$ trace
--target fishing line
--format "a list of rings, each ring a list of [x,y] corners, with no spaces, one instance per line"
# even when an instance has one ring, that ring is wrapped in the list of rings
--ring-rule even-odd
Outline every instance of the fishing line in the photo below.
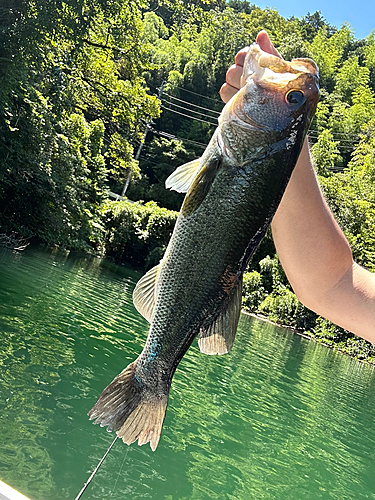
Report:
[[[92,473],[77,496],[76,496],[75,500],[79,500],[82,496],[87,487],[90,483],[98,470],[107,456],[110,451],[118,438],[118,436],[116,436],[112,443],[110,445],[105,453]]]
[[[121,466],[115,483],[113,489],[109,498],[109,500],[112,498],[113,494],[116,489],[118,480],[119,478],[126,460],[128,452],[129,452],[130,446],[128,446],[125,452],[123,461]]]

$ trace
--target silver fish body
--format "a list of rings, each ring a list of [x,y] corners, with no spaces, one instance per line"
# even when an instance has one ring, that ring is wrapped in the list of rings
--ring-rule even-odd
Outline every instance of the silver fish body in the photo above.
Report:
[[[140,356],[115,378],[103,392],[89,413],[90,418],[114,431],[128,444],[138,439],[139,445],[149,442],[153,451],[158,443],[165,414],[172,377],[178,365],[197,334],[201,351],[208,354],[223,354],[229,351],[233,344],[241,307],[242,278],[247,265],[263,237],[277,208],[297,160],[319,97],[317,65],[308,59],[297,59],[289,63],[264,52],[255,44],[249,50],[244,66],[243,87],[224,108],[219,121],[219,125],[201,159],[180,167],[167,181],[167,186],[178,191],[187,191],[172,237],[161,263],[141,279],[134,292],[134,302],[137,308],[151,323],[145,346]]]

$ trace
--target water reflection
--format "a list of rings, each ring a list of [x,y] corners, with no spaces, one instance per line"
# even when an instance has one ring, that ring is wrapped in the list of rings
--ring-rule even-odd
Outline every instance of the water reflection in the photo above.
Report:
[[[182,361],[174,377],[165,424],[158,450],[153,454],[149,448],[116,444],[85,495],[87,499],[99,499],[150,498],[155,500],[254,499],[354,499],[374,498],[375,482],[373,471],[375,442],[374,409],[375,380],[373,368],[271,325],[243,315],[233,351],[228,356],[214,357],[201,355],[195,343]],[[114,437],[88,421],[86,414],[105,385],[140,353],[147,333],[148,324],[135,310],[131,302],[131,292],[140,274],[97,260],[29,250],[21,255],[1,253],[0,261],[0,478],[36,500],[73,499]]]
[[[357,415],[366,411],[373,415],[374,378],[372,369],[296,336],[290,342],[290,334],[276,329],[270,325],[243,317],[234,351],[228,357],[205,361],[203,367],[201,357],[197,351],[192,351],[174,388],[177,393],[171,413],[175,415],[169,427],[169,443],[172,448],[190,453],[192,458],[187,473],[192,487],[189,499],[213,498],[254,499],[278,498],[299,499],[313,491],[311,498],[360,498],[368,489],[356,479],[371,476],[375,448],[358,445]],[[194,425],[190,420],[194,414]]]
[[[92,346],[93,352],[87,353],[85,347],[90,336],[106,340],[114,339],[118,329],[119,317],[122,329],[124,321],[123,304],[129,302],[135,279],[127,274],[112,284],[98,258],[68,258],[64,253],[50,254],[31,251],[28,255],[2,251],[0,258],[1,265],[0,284],[0,313],[1,335],[0,364],[0,470],[1,478],[33,497],[40,498],[56,498],[60,473],[67,467],[67,476],[76,475],[72,467],[76,454],[75,446],[70,444],[69,434],[76,434],[75,421],[76,412],[86,417],[87,409],[81,399],[88,396],[94,374],[88,362],[87,354],[92,357],[100,350],[100,357],[111,358],[112,352],[106,347]],[[111,343],[119,350],[124,350],[124,342],[120,339]]]

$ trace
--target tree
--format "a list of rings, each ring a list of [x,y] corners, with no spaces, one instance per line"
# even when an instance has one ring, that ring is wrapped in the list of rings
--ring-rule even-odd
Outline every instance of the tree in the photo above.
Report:
[[[375,166],[375,142],[374,137],[375,119],[372,119],[369,123],[363,126],[359,142],[354,151],[352,158],[346,170],[327,179],[321,179],[328,202],[351,245],[355,260],[360,264],[375,271]]]
[[[311,151],[315,167],[316,166],[318,174],[322,176],[328,177],[333,169],[342,166],[342,158],[339,152],[338,145],[339,141],[334,140],[332,132],[328,129],[324,129],[318,137],[317,142],[312,146]]]
[[[303,39],[312,42],[316,35],[319,30],[324,30],[328,37],[332,36],[337,30],[337,28],[329,24],[323,16],[321,11],[317,11],[311,15],[308,11],[307,15],[301,18],[297,19],[298,24],[301,31],[301,35]]]
[[[313,58],[319,67],[320,73],[320,84],[329,91],[333,91],[333,83],[335,79],[336,72],[341,62],[345,47],[352,41],[354,37],[352,29],[346,24],[344,24],[341,29],[330,36],[326,27],[322,27],[318,32],[310,44],[309,50]]]
[[[128,170],[138,168],[133,159],[133,146],[142,135],[142,120],[157,116],[159,112],[157,99],[147,93],[141,71],[148,69],[145,48],[142,38],[141,3],[63,0],[59,5],[52,1],[28,0],[20,3],[6,2],[2,9],[0,40],[2,52],[0,82],[0,157],[0,177],[2,184],[0,195],[0,222],[4,230],[16,229],[39,236],[43,240],[71,246],[90,245],[94,236],[93,229],[99,205],[111,183],[124,178]]]

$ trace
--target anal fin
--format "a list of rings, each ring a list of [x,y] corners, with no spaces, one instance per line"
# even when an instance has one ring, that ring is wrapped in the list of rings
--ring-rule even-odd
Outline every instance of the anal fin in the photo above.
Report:
[[[241,310],[242,300],[242,278],[234,288],[228,303],[215,321],[205,329],[201,329],[199,336],[198,344],[201,352],[206,354],[213,355],[217,354],[220,355],[228,353],[233,346],[236,332]]]

